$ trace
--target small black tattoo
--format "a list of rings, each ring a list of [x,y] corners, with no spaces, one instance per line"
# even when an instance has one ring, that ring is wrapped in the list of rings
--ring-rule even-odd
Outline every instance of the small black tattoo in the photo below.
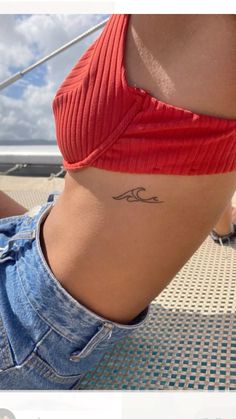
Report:
[[[138,202],[138,201],[146,203],[162,203],[165,201],[160,201],[158,197],[154,197],[148,198],[146,199],[142,198],[138,195],[140,191],[145,191],[146,189],[142,187],[137,187],[122,194],[116,197],[113,196],[112,198],[118,200],[126,199],[129,202]]]

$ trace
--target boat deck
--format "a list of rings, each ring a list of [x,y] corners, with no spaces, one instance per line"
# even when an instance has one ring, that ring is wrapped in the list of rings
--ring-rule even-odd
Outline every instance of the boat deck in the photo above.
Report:
[[[86,374],[78,385],[78,389],[89,390],[167,390],[171,389],[222,390],[236,390],[236,318],[235,314],[236,304],[236,253],[234,249],[218,246],[208,237],[187,263],[157,299],[153,300],[150,319],[148,323],[132,336],[117,344],[111,352],[106,354],[95,370]],[[0,179],[0,188],[23,205],[29,208],[44,202],[50,190],[63,190],[64,179],[62,178],[29,177],[2,175]],[[236,194],[233,200],[236,204]]]

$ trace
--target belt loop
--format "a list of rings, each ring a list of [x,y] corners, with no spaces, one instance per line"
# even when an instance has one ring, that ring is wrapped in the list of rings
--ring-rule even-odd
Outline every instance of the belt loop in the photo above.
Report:
[[[59,190],[55,190],[53,191],[48,195],[47,202],[55,202],[58,198],[61,193]]]
[[[31,240],[35,239],[36,235],[36,233],[35,229],[31,229],[33,230],[24,231],[20,231],[22,232],[17,233],[13,236],[12,236],[8,242],[8,244],[15,241],[16,240]]]
[[[111,338],[114,326],[112,323],[105,322],[95,335],[91,338],[83,349],[78,351],[73,352],[70,356],[70,360],[73,361],[80,361],[80,359],[84,358],[90,354],[96,347],[98,344],[106,338],[109,340]]]

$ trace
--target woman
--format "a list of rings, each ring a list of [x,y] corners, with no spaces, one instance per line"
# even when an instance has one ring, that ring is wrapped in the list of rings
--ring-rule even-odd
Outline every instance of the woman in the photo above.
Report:
[[[17,204],[14,213],[24,214],[1,221],[5,247],[2,258],[1,316],[5,339],[4,354],[0,367],[0,388],[73,388],[84,373],[94,366],[108,349],[119,340],[146,323],[151,302],[171,280],[201,244],[217,222],[236,188],[236,53],[236,32],[235,17],[231,15],[112,15],[101,34],[80,59],[58,90],[53,103],[58,144],[62,153],[66,173],[64,190],[57,200],[28,212]],[[10,201],[9,213],[15,205]]]

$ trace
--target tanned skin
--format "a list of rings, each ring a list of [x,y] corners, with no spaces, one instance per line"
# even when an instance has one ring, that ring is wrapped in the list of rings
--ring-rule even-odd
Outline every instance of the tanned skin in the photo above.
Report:
[[[219,219],[236,188],[236,173],[187,176],[127,173],[117,172],[88,167],[80,170],[68,171],[65,177],[65,188],[42,226],[41,233],[42,248],[47,262],[56,278],[74,298],[101,316],[120,323],[128,323],[142,311],[167,285],[202,243]],[[197,112],[215,116],[236,119],[236,32],[235,19],[230,15],[131,15],[126,39],[125,60],[127,79],[129,83],[147,90],[155,97],[162,101]]]

